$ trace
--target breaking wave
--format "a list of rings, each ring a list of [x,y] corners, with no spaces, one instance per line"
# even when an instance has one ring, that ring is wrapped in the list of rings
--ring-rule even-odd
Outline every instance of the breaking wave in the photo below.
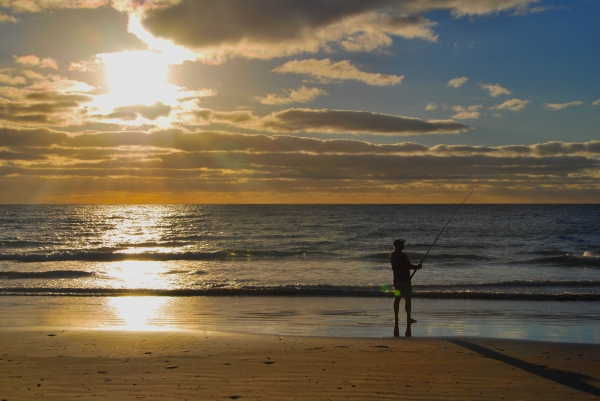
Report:
[[[520,264],[551,265],[573,267],[600,267],[600,258],[597,254],[590,252],[586,252],[580,256],[570,254],[566,254],[557,256],[552,256],[537,258],[522,260],[513,263]]]
[[[143,289],[85,288],[30,288],[16,287],[0,289],[0,295],[31,295],[76,296],[141,296],[169,296],[173,297],[186,296],[286,296],[313,297],[393,297],[392,286],[336,286],[324,285],[292,285],[270,286],[208,286],[204,288],[184,289]],[[600,301],[600,293],[567,291],[541,293],[537,292],[480,289],[458,288],[433,288],[436,286],[414,286],[413,297],[418,298],[504,300],[545,300],[568,301]],[[582,286],[578,281],[577,285]]]
[[[41,252],[17,253],[8,253],[0,254],[0,261],[37,262],[75,261],[106,262],[134,260],[139,261],[153,261],[196,260],[200,261],[205,260],[223,260],[257,258],[285,258],[303,256],[307,254],[317,252],[309,252],[301,250],[293,251],[269,251],[247,250],[226,250],[210,252],[177,252],[173,253],[165,252],[142,252],[132,253],[114,252],[111,250],[92,250],[90,251],[59,251],[43,253]]]
[[[5,272],[0,271],[0,279],[62,279],[77,278],[90,277],[96,275],[92,272],[83,271],[75,270],[52,270],[54,271],[32,272],[4,271]]]

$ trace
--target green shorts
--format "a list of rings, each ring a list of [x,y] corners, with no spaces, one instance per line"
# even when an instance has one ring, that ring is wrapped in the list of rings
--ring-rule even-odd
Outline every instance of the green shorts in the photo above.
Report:
[[[394,293],[396,297],[400,297],[411,298],[412,296],[412,286],[410,281],[394,281],[393,286],[394,284]],[[399,289],[400,294],[396,293]]]

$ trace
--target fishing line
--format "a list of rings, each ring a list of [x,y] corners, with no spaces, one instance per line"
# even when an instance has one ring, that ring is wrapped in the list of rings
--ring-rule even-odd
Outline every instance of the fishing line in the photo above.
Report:
[[[457,213],[475,189],[475,187],[467,196],[462,203],[461,203],[452,216],[448,221],[435,240],[430,247],[425,255],[422,259],[420,263],[422,264],[425,259],[428,255],[431,250],[446,228]],[[411,276],[411,280],[416,273],[419,269],[416,269]]]

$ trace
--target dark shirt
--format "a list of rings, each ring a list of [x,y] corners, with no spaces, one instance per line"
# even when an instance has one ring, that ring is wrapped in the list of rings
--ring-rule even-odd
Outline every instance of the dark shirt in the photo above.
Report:
[[[411,281],[411,276],[410,272],[411,264],[407,256],[401,251],[396,250],[390,254],[390,260],[394,276],[394,281]]]

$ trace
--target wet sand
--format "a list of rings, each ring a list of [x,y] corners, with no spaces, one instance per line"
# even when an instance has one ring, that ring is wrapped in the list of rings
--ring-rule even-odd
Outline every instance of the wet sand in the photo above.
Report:
[[[279,336],[209,332],[197,330],[148,331],[9,328],[0,331],[0,399],[8,401],[30,399],[166,399],[179,400],[206,399],[281,400],[285,399],[340,400],[418,399],[535,400],[591,400],[600,398],[600,345],[557,343],[460,337],[444,338],[330,338]]]

